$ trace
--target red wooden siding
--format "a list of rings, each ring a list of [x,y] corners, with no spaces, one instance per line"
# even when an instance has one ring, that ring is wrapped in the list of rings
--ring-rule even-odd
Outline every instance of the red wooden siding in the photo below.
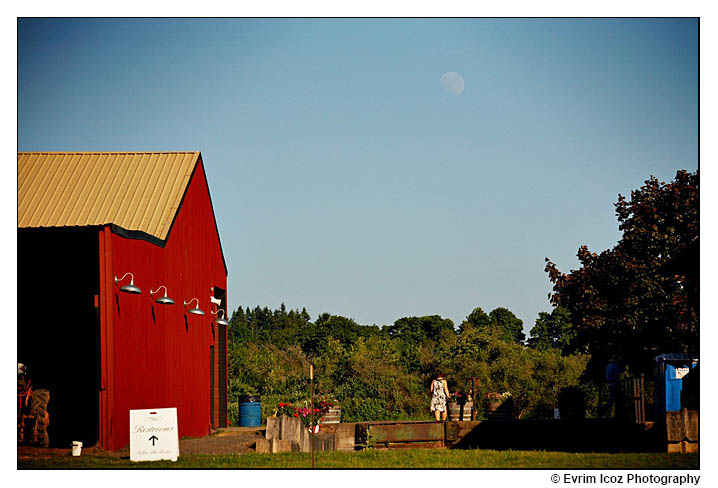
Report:
[[[101,277],[101,311],[103,324],[102,343],[102,381],[106,390],[101,393],[101,444],[112,451],[126,446],[129,441],[129,410],[134,409],[177,407],[179,436],[203,436],[210,432],[210,346],[215,345],[215,368],[219,365],[218,327],[214,324],[210,299],[213,285],[226,290],[226,272],[201,158],[189,184],[182,204],[164,248],[143,240],[126,238],[110,232],[108,226],[100,233]],[[127,272],[133,272],[135,285],[141,288],[142,295],[123,294],[113,282],[113,276],[120,277]],[[155,304],[149,293],[165,284],[169,297],[175,300],[175,305]],[[183,303],[196,297],[205,315],[200,316],[187,313]],[[215,395],[215,427],[219,427],[218,369],[214,371],[215,384],[211,394]],[[128,277],[121,284],[130,283]]]

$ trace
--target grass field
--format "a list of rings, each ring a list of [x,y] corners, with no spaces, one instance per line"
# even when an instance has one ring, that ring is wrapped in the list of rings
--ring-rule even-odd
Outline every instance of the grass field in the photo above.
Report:
[[[384,468],[409,469],[425,468],[440,469],[482,468],[535,469],[547,468],[564,469],[699,469],[699,458],[697,454],[630,453],[613,454],[605,453],[570,453],[538,451],[449,450],[445,449],[414,449],[410,450],[378,451],[372,450],[352,453],[336,452],[315,453],[315,468],[379,469]],[[110,456],[58,456],[46,458],[23,459],[18,461],[18,469],[85,469],[140,468],[161,469],[176,468],[223,469],[299,469],[311,467],[311,455],[307,453],[285,453],[279,454],[203,455],[199,454],[180,456],[177,462],[161,461],[136,463],[129,460]]]

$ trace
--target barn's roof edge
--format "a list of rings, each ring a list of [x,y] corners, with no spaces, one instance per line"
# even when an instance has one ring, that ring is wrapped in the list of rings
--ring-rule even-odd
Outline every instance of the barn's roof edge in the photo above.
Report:
[[[141,239],[162,247],[166,245],[199,163],[203,163],[201,151],[18,151],[18,228],[86,228],[110,225],[113,233],[131,239]],[[206,173],[203,165],[205,187],[208,194],[212,215],[226,276],[228,271]],[[83,185],[83,180],[94,183]]]

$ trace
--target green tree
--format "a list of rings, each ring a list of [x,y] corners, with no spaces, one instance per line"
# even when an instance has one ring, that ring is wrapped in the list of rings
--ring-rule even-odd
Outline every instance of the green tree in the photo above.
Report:
[[[559,392],[564,386],[578,386],[580,376],[584,372],[588,356],[578,355],[562,357],[559,351],[554,349],[542,351],[526,348],[517,344],[494,339],[488,345],[488,361],[489,377],[483,386],[484,391],[511,392],[514,408],[514,414],[519,418],[530,416],[547,416],[551,414]]]
[[[310,322],[311,318],[305,307],[303,307],[301,313],[298,315],[300,315],[300,319],[305,323],[306,323]]]
[[[339,391],[341,386],[347,383],[349,374],[349,355],[347,350],[338,339],[329,338],[327,344],[322,353],[314,358],[314,364],[316,368],[316,391],[320,394],[335,394]]]
[[[559,271],[556,265],[546,257],[546,270],[553,285],[553,293],[548,296],[553,304],[569,309],[576,334],[571,343],[571,350],[590,353],[589,375],[599,379],[612,352],[622,354],[634,371],[649,371],[654,356],[663,352],[685,352],[696,354],[698,350],[699,334],[697,318],[691,313],[686,294],[678,280],[662,271],[663,267],[699,236],[699,174],[680,170],[672,182],[666,184],[651,176],[640,189],[632,191],[630,201],[620,195],[615,206],[622,236],[616,246],[599,254],[590,252],[586,246],[580,246],[577,255],[581,267],[566,274]]]
[[[412,317],[406,317],[396,320],[393,325],[388,327],[388,332],[390,337],[418,344],[428,339],[434,339],[440,336],[443,330],[449,330],[453,332],[454,328],[453,320],[445,319],[437,315],[432,316]]]
[[[502,320],[498,311],[493,314],[495,322],[485,313],[477,311],[469,319],[484,326],[469,325],[457,334],[451,321],[437,316],[405,317],[385,328],[358,325],[353,319],[329,314],[321,314],[313,324],[306,310],[290,310],[281,306],[276,310],[258,306],[237,308],[231,319],[229,345],[230,418],[236,421],[237,399],[240,394],[262,394],[262,416],[271,415],[278,402],[287,401],[303,403],[309,395],[308,373],[310,360],[315,366],[315,386],[318,393],[335,395],[342,405],[344,421],[355,421],[428,418],[429,386],[436,368],[440,368],[446,375],[452,391],[465,388],[470,377],[480,377],[479,395],[489,391],[510,391],[514,394],[520,414],[550,413],[556,391],[563,386],[570,386],[581,365],[570,357],[562,358],[558,350],[537,351],[503,340],[498,332]]]
[[[528,347],[535,349],[543,350],[554,348],[559,350],[567,354],[570,350],[570,345],[575,333],[572,327],[569,311],[564,308],[559,306],[554,308],[551,313],[544,312],[540,312],[534,326],[530,332],[530,336],[527,341]]]
[[[420,409],[425,399],[420,393],[421,387],[418,378],[407,371],[404,359],[395,341],[387,337],[374,336],[367,338],[359,338],[349,351],[346,376],[337,388],[337,395],[342,404],[343,414],[346,410],[346,421],[361,421],[400,418]]]
[[[352,319],[341,316],[324,313],[317,318],[315,325],[317,329],[322,329],[325,336],[332,337],[340,341],[344,347],[350,347],[358,339],[359,335],[360,326]]]
[[[521,343],[525,338],[523,331],[523,322],[505,307],[499,307],[493,310],[487,315],[481,307],[477,307],[469,314],[459,327],[459,333],[463,332],[467,328],[474,328],[492,333],[496,335],[502,340],[510,342]]]
[[[557,402],[560,391],[566,387],[576,387],[580,385],[581,376],[590,357],[579,354],[564,356],[556,349],[547,349],[540,351],[530,351],[533,361],[534,390],[529,393],[530,415],[536,417],[553,418],[553,409],[558,406]]]
[[[302,349],[313,358],[321,355],[326,351],[329,339],[333,338],[339,341],[345,348],[349,348],[359,337],[363,328],[352,319],[327,313],[322,313],[317,319],[315,323],[306,323],[303,328],[300,340]]]
[[[452,391],[457,389],[466,391],[469,378],[476,377],[485,379],[488,377],[487,348],[492,339],[489,331],[469,326],[465,328],[454,337],[450,337],[435,346],[434,350],[437,357],[438,366],[445,375]],[[428,381],[434,378],[430,375]]]
[[[473,310],[459,326],[459,332],[463,332],[464,328],[471,327],[479,329],[489,330],[491,322],[490,316],[486,314],[481,307],[478,307]]]
[[[523,332],[523,322],[509,310],[503,307],[498,307],[490,312],[489,317],[493,328],[498,334],[501,339],[505,341],[520,344],[524,341],[525,335]]]
[[[228,337],[229,341],[245,341],[251,339],[251,333],[246,315],[241,305],[232,315],[228,331]]]
[[[448,333],[454,334],[454,323],[449,319],[444,319],[437,315],[432,316],[412,317],[404,317],[397,320],[392,325],[387,328],[389,337],[397,341],[405,363],[409,369],[415,371],[421,369],[422,360],[420,360],[422,345],[429,341],[435,341]]]

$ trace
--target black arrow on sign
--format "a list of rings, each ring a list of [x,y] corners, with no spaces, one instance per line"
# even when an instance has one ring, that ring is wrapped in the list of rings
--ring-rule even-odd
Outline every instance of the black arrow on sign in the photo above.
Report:
[[[159,439],[154,435],[150,437],[149,440],[152,441],[153,446],[155,445],[155,441]]]

